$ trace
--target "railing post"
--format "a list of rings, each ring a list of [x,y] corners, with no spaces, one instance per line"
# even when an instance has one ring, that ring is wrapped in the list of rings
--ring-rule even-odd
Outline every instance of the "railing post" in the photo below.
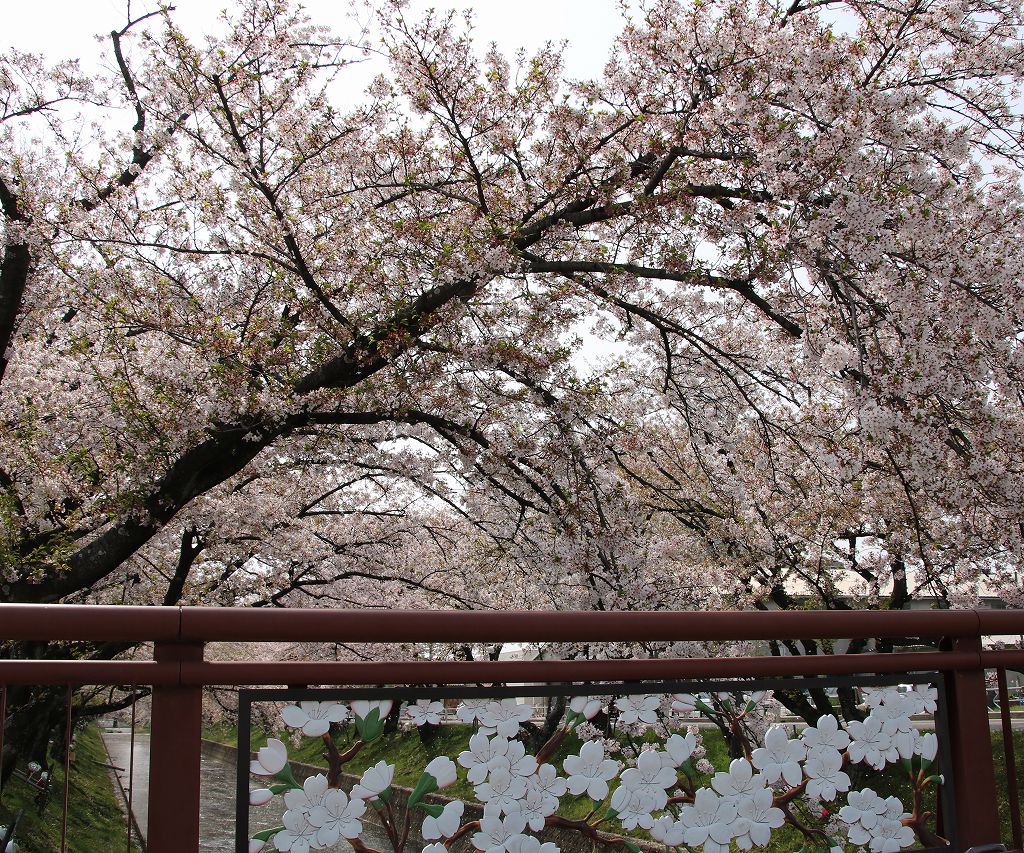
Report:
[[[147,853],[195,853],[199,846],[200,777],[201,772],[202,686],[154,686],[152,700],[147,843]],[[169,662],[201,661],[203,657],[203,645],[199,643],[183,643],[157,642],[154,649],[154,660]]]
[[[958,670],[945,673],[955,798],[957,850],[1000,842],[995,775],[988,713],[985,674],[980,662],[981,637],[962,637],[952,642],[952,651],[979,654],[978,669]]]

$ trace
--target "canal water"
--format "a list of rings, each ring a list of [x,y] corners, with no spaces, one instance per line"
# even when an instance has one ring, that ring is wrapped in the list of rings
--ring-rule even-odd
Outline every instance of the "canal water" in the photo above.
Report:
[[[200,853],[233,853],[235,840],[235,801],[236,769],[234,763],[218,755],[202,755],[202,771],[200,815]],[[251,833],[281,825],[281,819],[284,809],[283,797],[274,797],[266,806],[249,808],[249,829]],[[380,850],[387,850],[391,847],[385,838],[364,824],[366,831],[360,837],[368,846]],[[340,853],[349,853],[353,849],[343,839],[329,849]]]
[[[235,838],[235,765],[220,757],[204,754],[201,759],[200,848],[201,853],[230,853],[234,850]],[[274,797],[266,806],[250,808],[250,833],[280,825],[284,808],[283,797]]]

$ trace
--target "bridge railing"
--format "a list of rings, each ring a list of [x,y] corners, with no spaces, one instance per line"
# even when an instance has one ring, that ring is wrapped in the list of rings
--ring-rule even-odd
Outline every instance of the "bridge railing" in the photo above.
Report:
[[[934,673],[943,692],[951,785],[955,851],[1003,843],[1022,850],[1019,801],[1005,671],[1024,671],[1024,649],[994,650],[983,645],[986,638],[1024,635],[1024,611],[998,610],[923,611],[677,612],[596,612],[384,611],[47,605],[0,605],[0,641],[28,644],[59,641],[153,644],[152,660],[53,660],[44,652],[30,659],[0,659],[0,754],[9,695],[19,686],[66,685],[69,716],[72,688],[83,685],[149,686],[152,693],[147,849],[152,853],[199,850],[199,791],[203,688],[210,686],[307,685],[350,686],[521,684],[564,684],[570,696],[574,686],[711,680]],[[419,660],[377,662],[205,660],[204,645],[215,642],[428,643],[642,642],[843,640],[852,638],[912,641],[931,650],[882,653],[608,660],[457,661]],[[990,689],[985,672],[994,672],[999,695],[1006,762],[1005,784],[1011,808],[1011,838],[1001,837],[989,718]]]

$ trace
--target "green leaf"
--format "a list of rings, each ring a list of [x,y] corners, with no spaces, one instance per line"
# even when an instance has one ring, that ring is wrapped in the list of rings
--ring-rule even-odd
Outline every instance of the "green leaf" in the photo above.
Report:
[[[424,795],[437,791],[439,788],[436,778],[427,772],[423,772],[420,777],[415,788],[410,795],[407,805],[411,808],[417,805]]]
[[[282,770],[275,774],[272,778],[280,780],[280,782],[287,784],[290,789],[297,789],[302,787],[297,781],[294,776],[290,764],[286,763]]]
[[[268,841],[279,832],[284,831],[285,827],[283,825],[258,832],[253,835],[251,838],[262,841]]]
[[[702,713],[709,716],[713,716],[715,712],[712,708],[699,699],[695,699],[695,708]]]
[[[383,732],[383,721],[380,720],[380,709],[375,707],[363,718],[356,716],[355,721],[356,726],[359,736],[365,743],[369,743],[375,740],[381,736]]]
[[[415,806],[435,818],[439,818],[442,813],[444,807],[439,804],[428,804],[420,802]]]

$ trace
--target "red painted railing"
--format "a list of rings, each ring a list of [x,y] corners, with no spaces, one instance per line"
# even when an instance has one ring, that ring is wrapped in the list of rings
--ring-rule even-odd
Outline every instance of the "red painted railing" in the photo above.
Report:
[[[960,849],[1012,841],[1000,838],[986,693],[985,669],[996,670],[1003,702],[1008,794],[1015,811],[1019,806],[1004,670],[1024,670],[1024,650],[984,650],[984,637],[1024,634],[1024,611],[994,610],[871,612],[661,612],[657,613],[271,610],[232,608],[101,607],[62,605],[0,605],[0,639],[16,641],[63,640],[154,643],[153,661],[0,660],[0,691],[7,685],[147,685],[152,687],[148,850],[153,853],[199,849],[199,788],[202,688],[213,685],[364,685],[619,681],[936,671],[944,676],[949,712],[957,824]],[[934,642],[936,651],[773,657],[560,661],[250,662],[204,661],[203,644],[218,641],[249,642],[534,642],[835,639],[908,637]],[[1013,819],[1013,845],[1022,849],[1019,809]],[[5,713],[0,692],[0,722]]]

